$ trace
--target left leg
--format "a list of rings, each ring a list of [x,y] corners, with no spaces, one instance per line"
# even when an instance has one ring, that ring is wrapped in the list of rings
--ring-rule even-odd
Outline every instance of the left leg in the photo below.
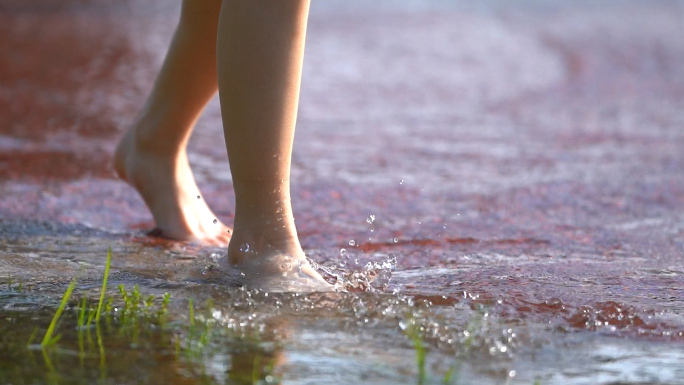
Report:
[[[115,155],[115,167],[120,176],[133,186],[139,193],[152,213],[161,236],[179,240],[197,240],[212,244],[227,244],[230,237],[227,227],[218,221],[203,199],[197,199],[200,194],[189,166],[186,151],[186,146],[195,123],[206,104],[217,91],[216,56],[216,36],[221,0],[184,0],[179,24],[158,77],[140,115],[118,145]]]

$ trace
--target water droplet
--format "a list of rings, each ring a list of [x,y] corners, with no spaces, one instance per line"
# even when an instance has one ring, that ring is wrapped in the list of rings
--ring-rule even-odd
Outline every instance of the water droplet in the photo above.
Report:
[[[366,222],[370,224],[374,223],[375,219],[375,215],[373,215],[371,214],[366,220]]]
[[[250,250],[250,245],[247,243],[245,243],[241,245],[239,250],[243,252],[249,252]]]
[[[345,248],[341,248],[340,251],[340,255],[345,255],[347,252]]]
[[[199,195],[198,194],[197,199],[201,199],[201,196]]]
[[[356,244],[357,243],[353,240],[351,240],[347,243],[351,246],[355,246]]]
[[[404,181],[402,178],[399,183],[401,185],[405,184],[404,183]]]
[[[515,377],[517,373],[516,372],[515,370],[511,370],[509,373],[509,377]]]
[[[397,237],[396,237],[394,238],[393,239],[393,243],[398,243],[398,241],[399,241]]]
[[[282,217],[278,217],[277,220],[278,221],[282,221]]]
[[[215,218],[213,221],[213,224],[217,224],[218,222],[217,218],[216,220]]]

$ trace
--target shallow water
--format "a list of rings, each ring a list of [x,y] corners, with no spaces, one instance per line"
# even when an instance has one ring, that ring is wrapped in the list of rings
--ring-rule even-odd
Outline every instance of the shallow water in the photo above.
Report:
[[[453,367],[460,383],[579,384],[684,384],[684,151],[684,77],[683,2],[519,2],[514,8],[500,2],[375,2],[363,5],[331,0],[313,3],[293,167],[293,202],[302,243],[310,258],[347,283],[349,294],[304,295],[251,293],[217,283],[212,272],[225,250],[165,241],[144,236],[153,224],[143,204],[130,188],[115,178],[108,160],[119,135],[133,119],[151,85],[177,17],[178,3],[151,0],[34,2],[8,0],[0,4],[0,80],[0,252],[0,381],[7,383],[91,383],[103,376],[106,383],[251,383],[256,356],[265,368],[256,376],[265,381],[270,372],[284,383],[418,383],[415,348],[405,329],[413,320],[424,327],[429,383],[439,383]],[[114,256],[109,287],[138,285],[143,295],[171,293],[170,326],[162,331],[144,322],[141,337],[133,343],[116,319],[87,345],[81,366],[74,310],[68,309],[59,327],[64,339],[47,356],[24,347],[35,326],[43,333],[70,279],[78,277],[76,296],[97,300],[107,251],[111,246]],[[205,198],[226,223],[232,222],[233,196],[221,130],[217,100],[212,101],[198,125],[188,154]],[[195,349],[188,324],[188,299],[202,307],[211,298],[212,338],[202,350]],[[185,343],[176,355],[175,340]]]

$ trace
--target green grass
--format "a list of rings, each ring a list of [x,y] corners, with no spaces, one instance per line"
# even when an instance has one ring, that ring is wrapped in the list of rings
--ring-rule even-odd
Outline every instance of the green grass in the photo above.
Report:
[[[413,343],[416,355],[416,359],[418,370],[418,384],[421,385],[425,384],[426,380],[426,353],[424,344],[423,339],[421,334],[417,334],[413,339]]]
[[[129,290],[122,284],[117,286],[119,295],[107,296],[107,286],[113,252],[109,248],[97,308],[93,308],[95,301],[82,298],[71,305],[75,312],[68,314],[76,318],[78,334],[78,350],[82,361],[98,353],[101,379],[105,380],[107,376],[107,367],[105,345],[109,337],[120,339],[124,338],[136,345],[138,336],[154,336],[155,342],[169,349],[172,355],[175,347],[177,359],[202,366],[202,359],[216,349],[216,339],[228,337],[249,346],[255,354],[251,366],[245,372],[245,383],[262,384],[265,377],[275,378],[273,372],[275,361],[268,352],[259,347],[259,334],[249,338],[243,334],[236,337],[226,333],[225,329],[216,326],[218,322],[212,317],[213,305],[209,299],[204,307],[192,298],[188,299],[188,319],[182,322],[176,318],[167,324],[168,313],[171,297],[169,293],[156,298],[152,295],[143,296],[137,284]],[[432,345],[425,339],[429,334],[419,312],[408,315],[402,328],[415,353],[416,376],[415,380],[418,385],[437,384],[456,385],[459,368],[457,364],[451,365],[446,372],[431,370],[428,364],[429,349]],[[69,284],[40,345],[47,365],[52,366],[49,355],[62,354],[63,349],[44,349],[58,344],[69,344],[60,340],[61,335],[56,333],[62,316],[77,285],[75,278]],[[468,349],[473,343],[473,335],[482,325],[482,317],[473,317],[464,328],[470,337],[462,341],[463,348]],[[31,346],[39,331],[37,327],[28,341]],[[91,338],[92,328],[96,334],[96,348]],[[55,359],[55,366],[59,367],[61,360]],[[141,338],[142,344],[153,340]],[[537,379],[533,385],[541,385],[541,380]],[[118,349],[108,344],[108,349]],[[83,342],[87,336],[88,346]],[[90,329],[92,320],[96,324]],[[164,336],[160,341],[156,336]],[[106,322],[100,322],[103,316]]]
[[[160,307],[154,308],[155,298],[151,295],[144,300],[141,299],[140,291],[137,285],[130,292],[126,291],[124,285],[119,285],[118,289],[124,303],[123,310],[119,317],[121,326],[132,326],[140,319],[144,319],[144,321],[158,324],[163,328],[166,324],[166,317],[171,296],[165,292]],[[93,320],[98,329],[102,315],[110,317],[116,312],[113,304],[114,298],[110,296],[105,300],[112,256],[111,247],[107,253],[106,264],[98,304],[96,309],[89,307],[87,298],[82,298],[77,304],[77,329],[81,338],[83,330],[89,330]],[[57,325],[76,287],[77,280],[73,279],[70,283],[63,295],[59,305],[40,345],[42,349],[55,345],[61,337],[59,334],[55,335]],[[27,344],[32,344],[36,337],[38,330],[36,327]],[[132,330],[137,334],[139,327]]]
[[[71,282],[67,288],[63,296],[59,306],[55,314],[41,343],[41,347],[45,347],[54,345],[61,338],[61,334],[54,337],[52,336],[55,330],[58,321],[61,316],[74,289],[76,285],[76,281],[74,278]]]
[[[6,284],[7,288],[7,292],[15,292],[22,293],[26,291],[31,291],[32,287],[30,284],[25,284],[24,280],[17,280],[13,278],[11,274],[8,274]]]
[[[112,253],[112,249],[110,247],[107,252],[107,256],[103,281],[100,297],[96,313],[95,320],[96,324],[100,321],[100,317],[102,312],[102,307],[104,300],[105,295],[107,286],[108,277],[110,269]]]
[[[456,371],[455,367],[450,367],[445,373],[442,382],[445,385],[449,385],[456,382],[454,376]]]
[[[27,343],[28,346],[30,346],[34,343],[33,342],[37,336],[38,332],[38,328],[36,327],[35,327]]]
[[[427,361],[428,351],[426,347],[425,335],[426,331],[425,327],[416,316],[415,314],[408,314],[405,323],[402,327],[404,333],[411,343],[415,353],[415,359],[417,371],[416,381],[418,385],[440,383],[444,385],[456,385],[458,382],[458,375],[460,364],[457,359],[443,374],[431,373],[427,367]],[[471,320],[466,328],[474,333],[473,324],[479,321]],[[466,340],[462,346],[466,349],[471,342]]]
[[[189,320],[191,328],[194,328],[195,324],[194,308],[193,304],[193,300],[191,297],[189,300]]]
[[[426,352],[424,342],[424,331],[413,316],[410,316],[405,327],[404,332],[405,334],[413,344],[418,372],[417,377],[417,382],[419,385],[423,385],[427,382],[426,361]]]
[[[82,298],[80,306],[80,309],[78,317],[78,329],[81,330],[85,325],[85,319],[87,303],[86,298]]]

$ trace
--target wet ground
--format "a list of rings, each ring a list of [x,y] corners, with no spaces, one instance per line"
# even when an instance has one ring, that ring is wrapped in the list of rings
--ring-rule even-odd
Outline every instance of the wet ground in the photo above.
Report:
[[[1,380],[6,383],[74,382],[100,378],[109,383],[181,382],[186,383],[245,383],[236,372],[253,370],[255,351],[263,351],[285,383],[416,383],[417,368],[411,322],[422,325],[430,375],[437,384],[453,366],[460,383],[581,384],[684,384],[684,38],[684,1],[477,2],[403,1],[316,1],[312,7],[293,169],[293,202],[302,244],[312,259],[338,274],[369,276],[366,266],[380,273],[374,288],[361,293],[304,296],[249,293],[213,284],[209,274],[224,250],[157,240],[144,235],[154,224],[137,194],[114,176],[109,159],[118,138],[134,118],[151,85],[176,22],[179,4],[163,0],[93,1],[4,0],[0,5],[0,307]],[[106,355],[95,345],[82,372],[69,344],[76,341],[73,317],[63,320],[64,346],[45,357],[24,348],[34,327],[44,330],[70,279],[78,277],[77,295],[97,299],[108,247],[113,249],[111,285],[139,286],[144,294],[172,293],[171,319],[187,320],[187,300],[213,301],[217,334],[205,350],[188,361],[178,360],[166,343],[188,331],[180,327],[146,337],[147,345],[128,341],[112,330],[103,332]],[[233,195],[222,135],[218,102],[214,99],[199,122],[191,143],[190,160],[206,199],[225,222],[232,222]],[[258,343],[244,337],[260,329]],[[384,285],[390,265],[394,266],[388,286]]]

